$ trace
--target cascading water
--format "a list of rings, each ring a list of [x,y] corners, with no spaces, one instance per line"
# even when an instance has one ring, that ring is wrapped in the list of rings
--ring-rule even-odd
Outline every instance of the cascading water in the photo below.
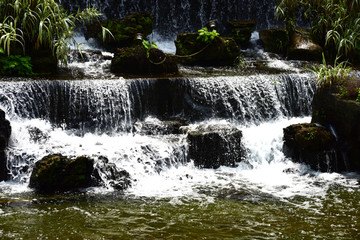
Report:
[[[104,13],[106,18],[120,18],[124,17],[132,12],[139,11],[149,11],[154,17],[154,31],[164,37],[172,38],[181,32],[193,32],[205,26],[209,20],[217,20],[219,25],[219,30],[222,31],[226,22],[232,20],[257,20],[257,29],[269,28],[279,26],[279,22],[275,20],[274,9],[276,2],[275,0],[258,0],[254,1],[246,0],[239,1],[233,0],[195,0],[197,1],[184,0],[180,1],[174,0],[167,1],[163,0],[145,0],[135,1],[131,0],[111,1],[100,1],[96,0],[78,1],[74,1],[62,0],[62,5],[71,11],[77,11],[79,7],[84,8],[88,6],[96,6],[100,11]]]
[[[122,78],[81,80],[34,80],[0,81],[0,106],[6,113],[12,125],[12,133],[7,154],[11,180],[0,184],[0,200],[5,199],[6,204],[16,204],[25,205],[25,210],[0,209],[1,222],[7,223],[2,214],[15,216],[26,221],[20,213],[39,223],[39,211],[48,216],[53,216],[63,224],[71,226],[68,233],[55,226],[39,231],[46,235],[77,236],[78,229],[84,228],[83,217],[90,218],[98,224],[106,223],[106,227],[97,230],[104,236],[109,236],[105,229],[116,229],[115,225],[109,224],[106,212],[113,211],[116,216],[123,216],[125,210],[128,220],[126,226],[136,229],[137,209],[147,206],[153,209],[143,210],[144,214],[156,211],[155,215],[143,216],[150,223],[144,223],[148,228],[152,221],[161,222],[168,211],[173,211],[175,206],[180,212],[173,212],[170,221],[188,228],[180,223],[184,216],[180,213],[183,207],[189,206],[187,213],[194,211],[199,215],[188,217],[205,223],[206,219],[199,207],[211,212],[211,218],[218,211],[238,209],[250,203],[251,208],[240,213],[228,212],[223,217],[217,216],[216,221],[227,222],[229,217],[237,219],[246,211],[250,211],[246,218],[250,225],[261,224],[264,215],[258,213],[254,206],[265,207],[261,212],[272,206],[278,214],[283,205],[297,213],[306,212],[316,219],[322,219],[329,193],[339,188],[341,192],[357,191],[358,183],[356,175],[314,172],[304,165],[287,160],[282,153],[282,129],[290,124],[310,121],[311,106],[315,86],[311,74],[292,74],[237,76],[227,76],[166,79],[136,79],[126,80]],[[96,196],[96,200],[77,200],[73,206],[70,195],[52,205],[46,210],[27,211],[26,206],[37,208],[50,203],[33,193],[28,187],[29,178],[34,162],[51,153],[60,153],[69,157],[87,155],[100,164],[99,159],[106,158],[120,169],[126,170],[131,175],[131,186],[120,195],[107,182],[101,187],[84,189],[85,198]],[[165,121],[174,118],[187,118],[191,129],[201,125],[217,126],[230,124],[243,132],[243,143],[247,153],[245,161],[238,162],[236,168],[222,167],[215,169],[199,169],[188,157],[189,148],[186,134],[165,134],[161,131],[141,131],[141,126],[162,126]],[[120,237],[134,237],[141,233],[143,238],[160,237],[152,227],[151,234],[146,235],[143,230],[137,230],[133,233],[116,230]],[[263,231],[259,233],[256,227],[249,226],[247,232],[259,236],[268,236]],[[275,215],[277,225],[289,216]],[[15,236],[26,236],[21,230],[9,230]],[[70,223],[65,219],[68,213],[78,217]],[[235,226],[235,232],[225,234],[236,238],[240,228]],[[115,223],[123,225],[125,220],[113,219]],[[220,207],[230,199],[230,207]],[[224,237],[219,229],[214,236]],[[356,224],[349,229],[346,236],[356,228]],[[89,237],[89,227],[82,230]],[[6,232],[13,226],[3,226]],[[125,207],[122,198],[127,198]]]

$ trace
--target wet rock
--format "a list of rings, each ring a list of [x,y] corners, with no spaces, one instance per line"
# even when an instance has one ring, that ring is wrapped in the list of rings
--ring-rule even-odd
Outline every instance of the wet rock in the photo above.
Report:
[[[322,54],[323,50],[321,46],[317,44],[314,43],[311,39],[310,35],[310,31],[302,29],[297,29],[292,38],[291,43],[287,51],[287,56],[289,59],[296,60],[317,61],[320,61],[322,58]]]
[[[268,29],[260,30],[259,33],[260,40],[262,41],[264,48],[265,51],[279,54],[283,54],[285,55],[290,42],[288,35],[285,29],[283,28],[276,28],[274,29]]]
[[[176,50],[176,55],[180,56],[179,58],[182,63],[188,65],[220,66],[223,65],[233,65],[235,60],[240,54],[239,48],[233,38],[218,37],[220,36],[215,37],[211,42],[207,43],[197,40],[198,34],[196,33],[183,33],[177,35],[177,39],[175,40]]]
[[[103,186],[107,184],[108,184],[112,187],[117,190],[124,190],[130,186],[131,185],[131,181],[130,174],[125,170],[119,170],[114,163],[109,163],[108,159],[101,155],[95,165],[93,175],[95,179],[97,185],[101,185]]]
[[[152,48],[149,50],[149,54],[147,54],[147,51],[142,44],[134,47],[129,47],[117,49],[111,63],[111,71],[114,73],[133,75],[156,75],[173,74],[178,73],[178,69],[177,60],[175,56],[170,54],[164,53],[160,50],[156,48]]]
[[[252,20],[245,20],[243,21],[228,21],[226,27],[228,34],[228,36],[233,38],[241,48],[245,48],[248,47],[252,32],[255,30],[256,21]]]
[[[39,49],[33,49],[31,48],[26,50],[27,56],[28,54],[31,58],[32,69],[34,73],[47,74],[52,74],[57,73],[58,69],[58,62],[56,58],[53,54],[53,51],[49,48],[50,49],[45,48]]]
[[[4,111],[0,109],[0,181],[3,181],[8,179],[8,171],[6,166],[7,160],[5,151],[8,145],[9,140],[11,133],[11,128],[10,123],[5,117],[5,113]]]
[[[218,125],[201,125],[192,129],[189,127],[183,127],[182,130],[187,134],[187,138],[189,145],[188,157],[194,161],[195,166],[202,168],[218,168],[221,166],[235,167],[237,162],[241,162],[244,157],[245,150],[241,142],[242,136],[242,132],[234,126],[227,124],[220,124]]]
[[[284,138],[283,151],[285,156],[290,158],[294,161],[308,164],[312,169],[326,172],[341,171],[345,168],[344,160],[338,148],[338,144],[335,137],[330,130],[312,123],[304,123],[302,124],[294,124],[284,129]]]
[[[136,34],[141,34],[145,37],[152,33],[153,17],[149,12],[135,12],[124,18],[120,19],[114,19],[104,20],[99,23],[88,24],[86,27],[85,36],[86,39],[93,38],[97,41],[98,44],[104,47],[109,51],[113,52],[116,48],[127,47],[133,45]],[[110,30],[114,37],[108,36],[106,38],[103,42],[102,29],[100,24]]]
[[[159,135],[176,134],[180,134],[181,132],[180,127],[188,125],[188,121],[186,119],[178,118],[177,119],[165,121],[161,121],[157,119],[153,119],[146,121],[139,121],[135,122],[133,128],[135,133],[143,135]]]
[[[94,160],[84,156],[78,157],[74,159],[70,159],[64,156],[55,154],[47,156],[35,163],[35,165],[30,178],[30,182],[29,187],[33,188],[39,192],[51,193],[60,191],[60,192],[64,191],[75,190],[79,188],[90,187],[93,183],[92,179],[92,175],[94,168]]]
[[[344,145],[346,154],[348,159],[348,171],[360,171],[360,103],[352,100],[347,100],[341,99],[339,95],[333,92],[328,88],[321,88],[315,93],[312,106],[313,107],[312,122],[321,124],[325,126],[331,125],[335,130],[340,142]]]

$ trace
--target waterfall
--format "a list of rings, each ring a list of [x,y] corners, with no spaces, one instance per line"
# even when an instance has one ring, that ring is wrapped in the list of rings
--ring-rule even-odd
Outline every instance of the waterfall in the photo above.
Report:
[[[29,119],[40,118],[67,129],[77,129],[78,133],[82,135],[88,132],[101,134],[108,133],[130,132],[134,121],[143,120],[150,115],[165,120],[174,117],[183,117],[191,121],[200,121],[212,118],[220,118],[238,122],[243,124],[264,121],[284,116],[289,117],[307,115],[311,114],[311,102],[315,88],[311,75],[303,74],[293,74],[291,75],[276,75],[226,76],[203,78],[160,79],[110,80],[55,80],[4,82],[0,82],[0,104],[12,118],[16,117]]]
[[[179,0],[142,0],[138,1],[128,0],[115,1],[107,0],[103,1],[95,0],[86,0],[76,1],[62,0],[62,5],[72,12],[77,11],[79,7],[84,8],[88,6],[95,6],[104,14],[106,18],[120,18],[124,17],[132,12],[139,11],[149,11],[154,17],[154,31],[164,37],[172,38],[181,32],[193,32],[205,26],[209,20],[217,20],[220,33],[224,30],[224,26],[227,21],[236,20],[256,20],[257,24],[257,29],[269,28],[279,26],[279,22],[275,18],[274,14],[275,0],[243,0],[239,1],[235,0]]]
[[[134,123],[138,121],[147,121],[157,125],[163,121],[178,117],[185,118],[191,123],[197,124],[206,121],[227,121],[240,127],[256,125],[275,119],[309,115],[311,111],[311,102],[314,91],[313,77],[308,74],[281,75],[224,76],[201,78],[152,79],[82,80],[64,80],[0,81],[0,106],[6,113],[12,124],[13,132],[8,153],[8,167],[13,181],[27,182],[33,166],[36,161],[49,154],[58,153],[68,156],[86,155],[96,159],[104,156],[120,168],[125,168],[134,178],[142,180],[176,166],[181,166],[188,161],[187,156],[188,145],[185,134],[177,134],[163,135],[156,132],[152,135],[143,135],[132,131]],[[182,175],[178,178],[187,178]]]

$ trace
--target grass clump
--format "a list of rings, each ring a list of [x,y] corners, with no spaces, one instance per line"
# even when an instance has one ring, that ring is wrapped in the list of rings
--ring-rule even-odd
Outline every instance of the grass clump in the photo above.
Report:
[[[81,24],[98,18],[101,14],[94,8],[87,8],[83,11],[79,11],[75,14],[68,14],[63,8],[58,0],[0,0],[0,45],[3,49],[6,55],[9,56],[14,54],[21,49],[23,55],[27,55],[26,51],[36,51],[40,49],[50,49],[53,54],[60,63],[67,64],[67,55],[70,50],[69,45],[71,42],[75,42],[74,37],[74,30],[77,24]],[[103,33],[108,32],[104,28]]]

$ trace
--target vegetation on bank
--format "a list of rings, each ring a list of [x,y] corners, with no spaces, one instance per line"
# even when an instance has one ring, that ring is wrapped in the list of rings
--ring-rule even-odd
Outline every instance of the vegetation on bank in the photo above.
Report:
[[[339,58],[342,60],[347,60],[351,62],[358,61],[360,56],[360,0],[278,0],[277,8],[275,9],[276,17],[283,20],[286,26],[286,29],[290,37],[295,32],[296,26],[296,17],[299,10],[304,11],[306,17],[310,20],[312,27],[311,26],[312,39],[317,43],[324,47],[325,51],[327,57],[333,60]]]
[[[76,14],[68,14],[63,8],[58,0],[0,0],[0,46],[2,50],[0,54],[1,59],[0,66],[2,70],[1,74],[20,75],[29,75],[31,65],[26,63],[27,59],[25,56],[35,57],[38,51],[46,51],[50,53],[55,61],[67,65],[67,56],[69,52],[70,43],[74,42],[74,30],[77,24],[81,24],[98,18],[101,14],[94,8],[88,8],[82,11],[79,10]],[[11,72],[5,71],[3,66],[7,66],[6,61],[11,61],[17,62],[18,71],[15,69]],[[10,57],[5,61],[4,56]],[[105,35],[106,29],[103,30]]]
[[[286,26],[286,30],[290,40],[296,29],[296,17],[299,10],[304,11],[305,15],[311,22],[311,39],[324,48],[325,57],[323,53],[323,63],[318,66],[314,66],[312,70],[317,76],[318,83],[320,87],[330,87],[339,93],[340,97],[353,100],[360,101],[360,80],[352,77],[350,73],[352,69],[349,64],[360,64],[360,0],[279,0],[275,12],[278,19],[282,19]],[[329,59],[335,63],[332,65],[327,64],[325,58]]]

